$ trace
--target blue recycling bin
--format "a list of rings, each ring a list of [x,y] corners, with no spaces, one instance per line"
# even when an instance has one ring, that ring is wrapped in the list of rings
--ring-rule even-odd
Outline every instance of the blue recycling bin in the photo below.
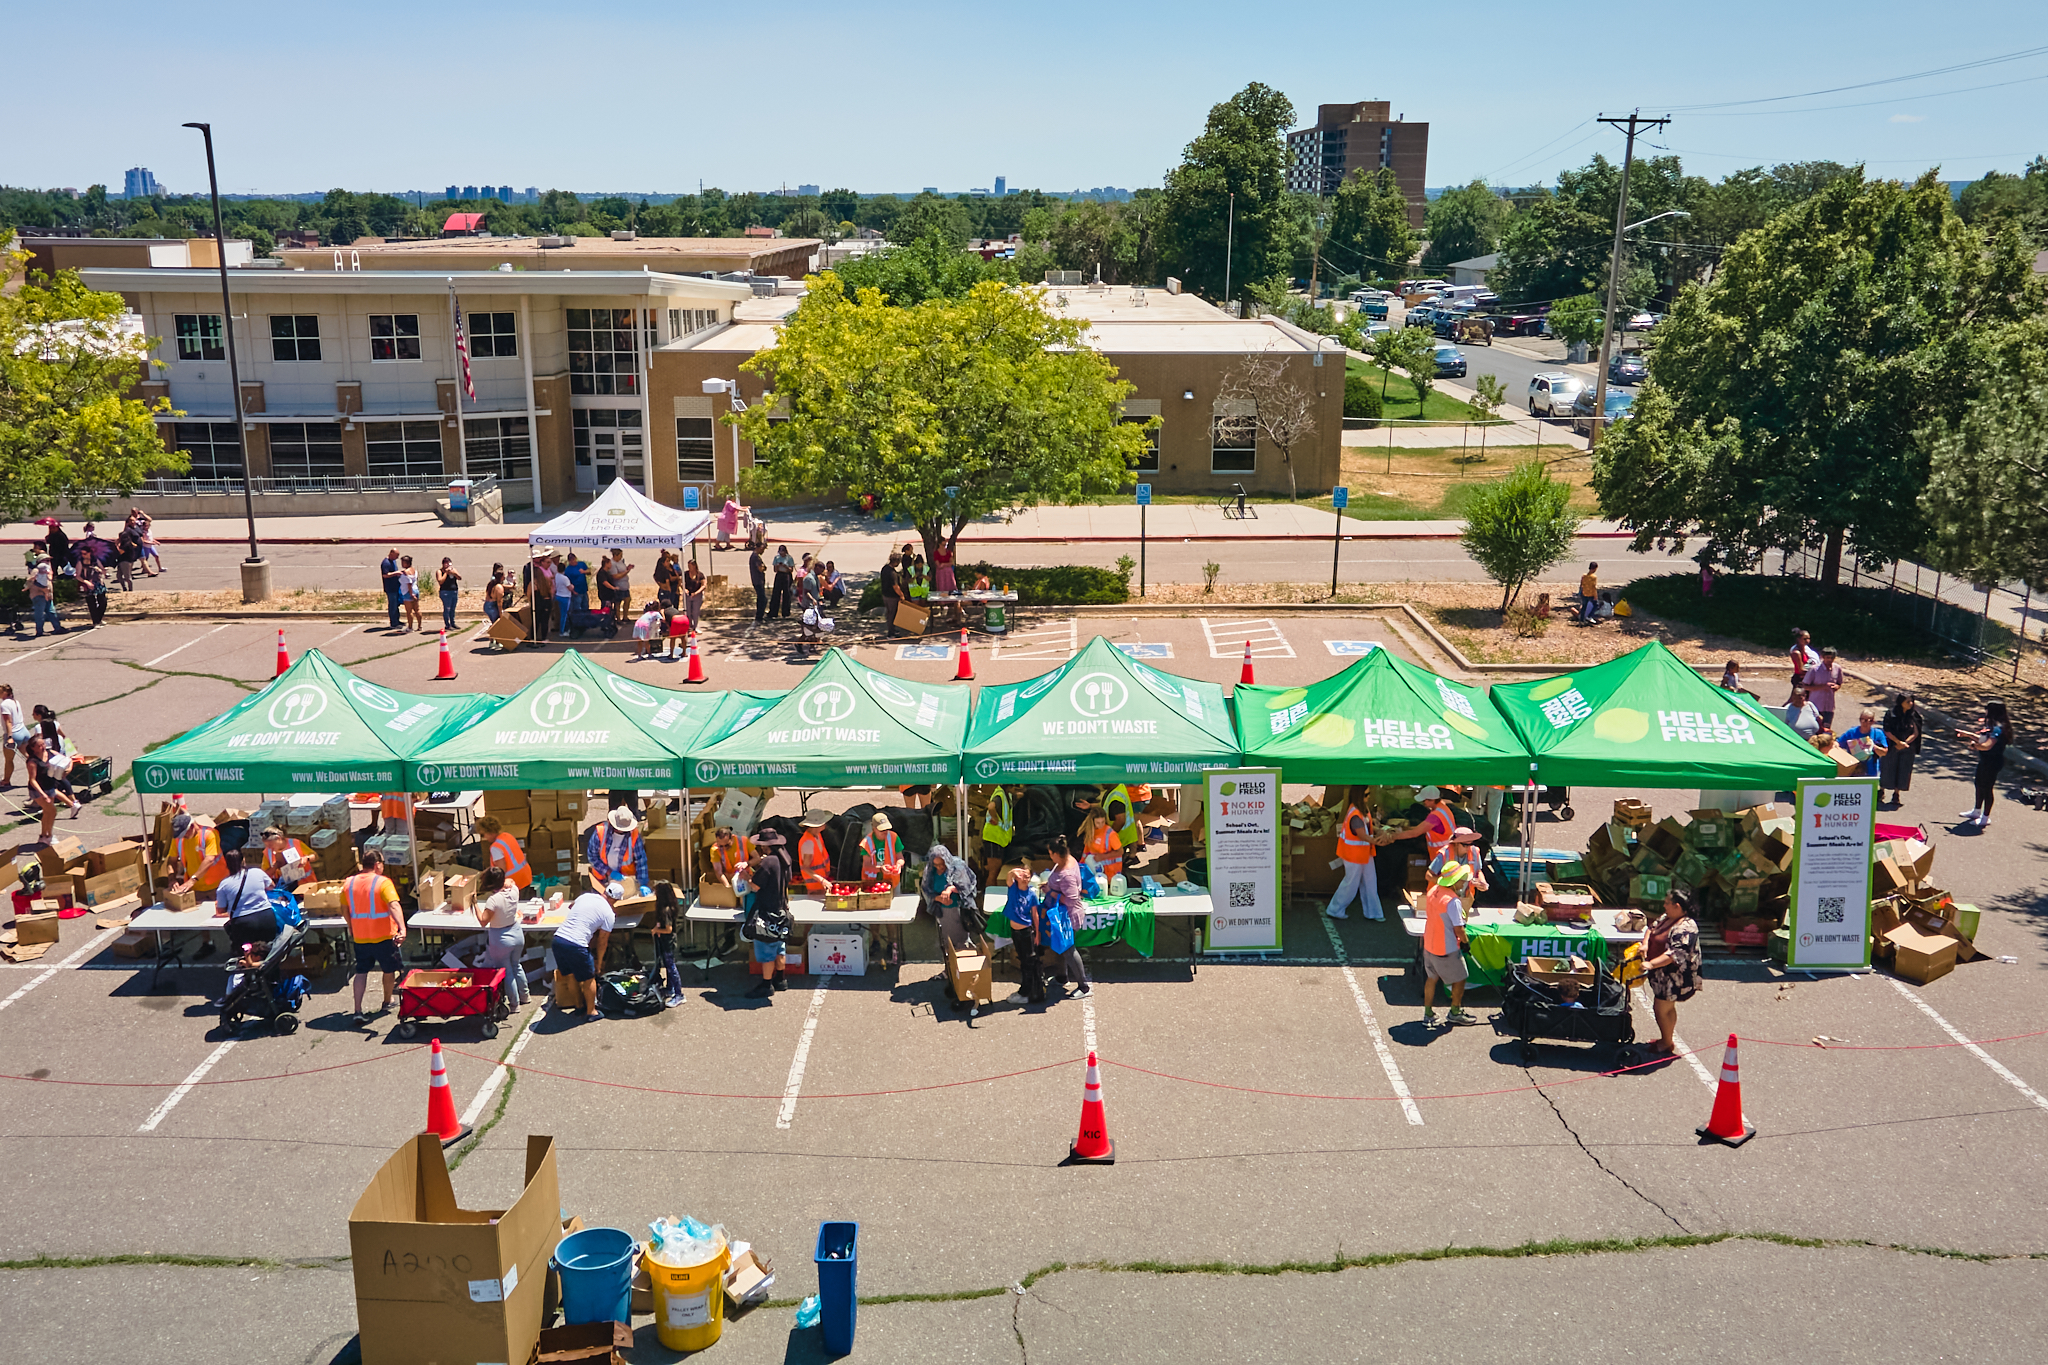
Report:
[[[855,1333],[858,1223],[844,1221],[829,1221],[821,1224],[815,1256],[819,1283],[821,1325],[825,1349],[834,1356],[851,1353]]]

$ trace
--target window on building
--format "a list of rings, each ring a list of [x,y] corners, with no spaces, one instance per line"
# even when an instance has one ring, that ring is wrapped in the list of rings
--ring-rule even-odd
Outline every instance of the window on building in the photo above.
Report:
[[[517,314],[509,312],[469,313],[464,318],[469,328],[472,355],[476,357],[516,358],[518,354],[517,345]]]
[[[572,395],[634,395],[638,393],[638,366],[633,309],[568,309],[567,313]]]
[[[667,309],[669,338],[674,341],[717,324],[718,316],[714,309]]]
[[[282,362],[318,362],[321,358],[318,319],[316,315],[272,315],[270,321],[274,360]]]
[[[419,321],[417,315],[373,315],[369,317],[371,344],[371,359],[375,362],[404,361],[418,361],[422,359]]]
[[[345,471],[341,425],[337,423],[279,423],[269,425],[272,476],[280,478],[306,478],[343,475]]]
[[[528,438],[528,418],[520,417],[471,418],[464,423],[466,460],[471,478],[494,474],[502,481],[529,481],[532,476],[532,456]]]
[[[676,418],[676,431],[679,480],[686,483],[715,481],[715,430],[713,418]]]
[[[1148,442],[1147,452],[1139,456],[1131,466],[1132,472],[1147,473],[1156,473],[1160,470],[1159,455],[1159,443],[1160,427],[1155,425],[1146,434]],[[1120,418],[1121,424],[1140,424],[1153,420],[1150,416],[1137,415]]]
[[[1255,470],[1257,432],[1254,412],[1248,410],[1238,412],[1217,412],[1213,419],[1212,452],[1212,473],[1249,473]]]
[[[440,426],[437,420],[399,422],[373,422],[366,425],[367,465],[369,474],[438,478],[444,470]]]
[[[242,452],[234,423],[181,423],[171,425],[169,445],[189,456],[191,466],[188,477],[203,479],[240,478],[242,471]]]
[[[580,467],[595,467],[599,488],[622,476],[637,484],[641,481],[643,445],[642,414],[637,408],[624,409],[577,409],[573,415],[575,462]]]
[[[212,361],[225,359],[225,351],[221,315],[176,315],[175,328],[177,358],[181,361]]]

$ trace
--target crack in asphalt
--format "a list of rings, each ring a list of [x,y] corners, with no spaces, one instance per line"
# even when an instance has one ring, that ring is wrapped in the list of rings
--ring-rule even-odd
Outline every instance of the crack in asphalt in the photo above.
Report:
[[[1545,1100],[1561,1124],[1579,1148],[1598,1169],[1656,1210],[1674,1224],[1681,1232],[1690,1233],[1690,1229],[1660,1203],[1619,1173],[1605,1165],[1566,1118],[1550,1093],[1538,1082],[1529,1068],[1524,1067],[1525,1072],[1536,1087],[1536,1092]]]

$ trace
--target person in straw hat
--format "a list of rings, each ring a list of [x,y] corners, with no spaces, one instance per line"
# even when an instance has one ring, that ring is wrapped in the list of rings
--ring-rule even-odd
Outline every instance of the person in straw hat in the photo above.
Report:
[[[1437,1022],[1433,1004],[1437,982],[1442,981],[1449,987],[1452,1002],[1446,1021],[1451,1025],[1471,1025],[1479,1021],[1463,1009],[1462,1000],[1468,975],[1464,955],[1468,937],[1464,924],[1464,898],[1469,895],[1470,869],[1460,860],[1447,866],[1431,885],[1425,899],[1424,943],[1423,1024],[1432,1028]]]
[[[824,829],[831,821],[831,813],[820,809],[806,811],[802,822],[804,828],[798,843],[796,864],[798,881],[807,890],[817,895],[830,891],[832,880],[832,857],[824,836]]]
[[[868,830],[861,842],[863,883],[871,885],[885,882],[893,890],[899,882],[905,861],[899,838],[886,814],[877,812],[868,821]]]
[[[587,847],[587,860],[593,879],[607,883],[616,881],[637,889],[640,895],[651,894],[646,847],[639,830],[639,823],[629,806],[614,806],[604,821],[592,828]]]

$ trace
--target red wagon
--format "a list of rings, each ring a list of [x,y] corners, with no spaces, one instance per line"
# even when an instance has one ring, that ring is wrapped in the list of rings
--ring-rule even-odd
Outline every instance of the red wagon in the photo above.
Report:
[[[510,1015],[504,996],[504,969],[422,970],[410,970],[400,984],[397,1033],[402,1039],[415,1036],[420,1019],[481,1018],[483,1038],[496,1037],[500,1022]]]

